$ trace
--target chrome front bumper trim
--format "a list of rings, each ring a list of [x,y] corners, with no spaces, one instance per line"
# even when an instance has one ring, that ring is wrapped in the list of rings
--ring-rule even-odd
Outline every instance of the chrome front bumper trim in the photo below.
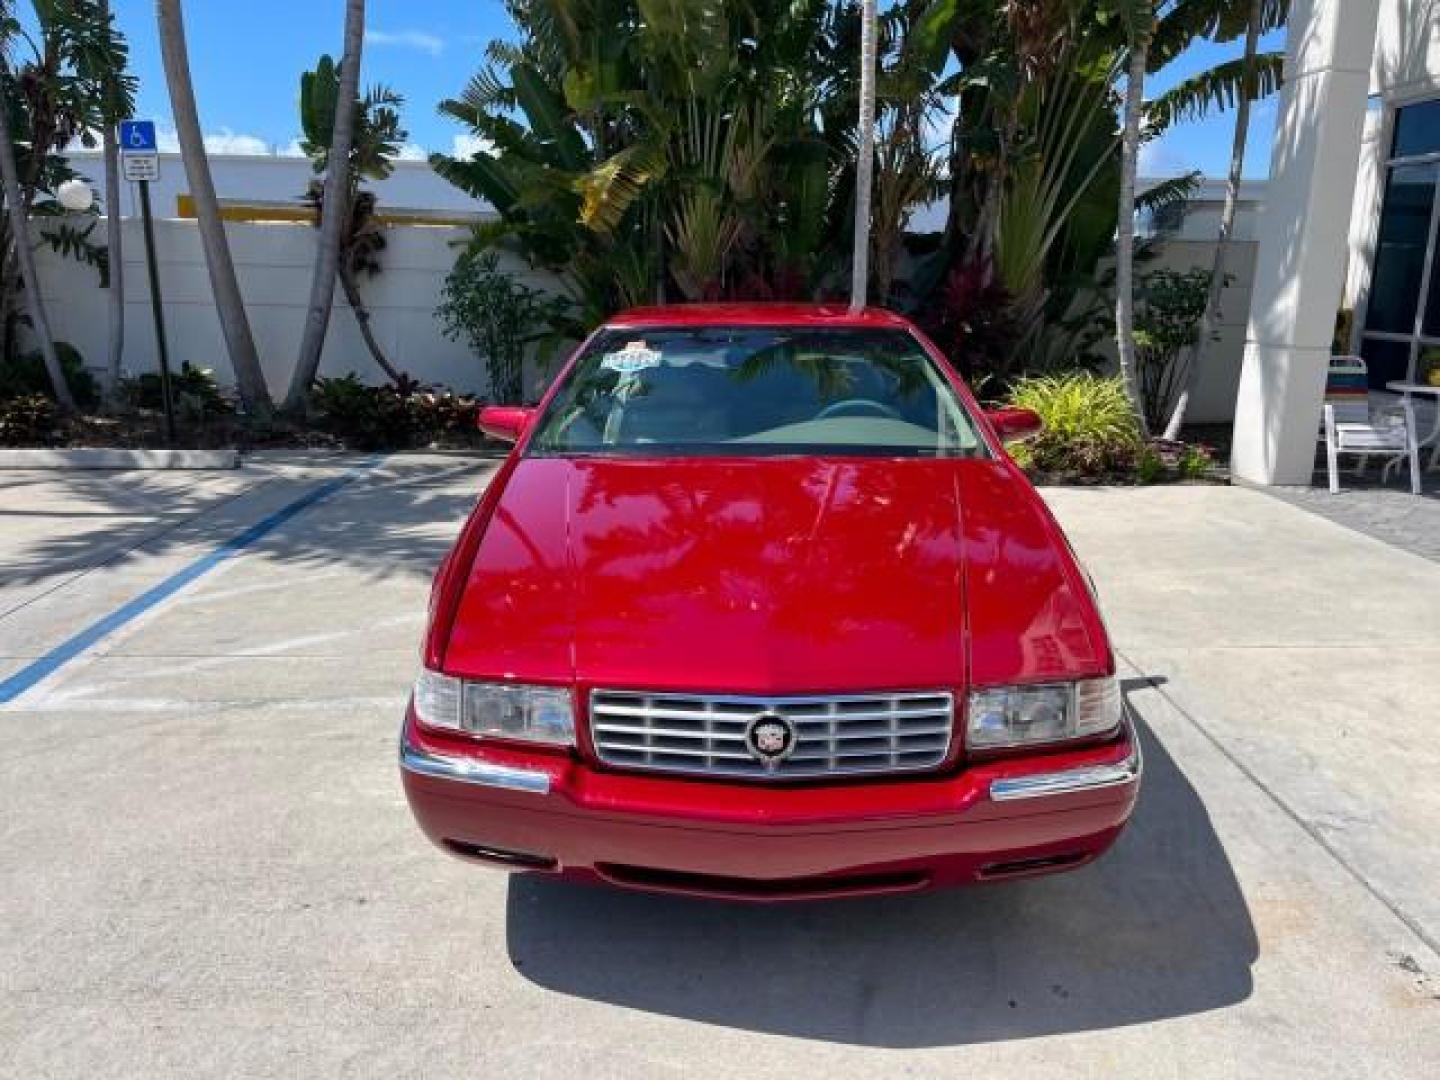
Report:
[[[999,802],[1068,794],[1097,790],[1128,784],[1138,780],[1143,770],[1141,752],[1137,740],[1130,755],[1121,762],[1011,778],[998,779],[991,782],[989,792],[991,800]]]
[[[550,788],[550,777],[546,772],[504,766],[485,762],[431,753],[412,744],[402,730],[399,753],[402,769],[418,775],[487,787],[547,794]]]

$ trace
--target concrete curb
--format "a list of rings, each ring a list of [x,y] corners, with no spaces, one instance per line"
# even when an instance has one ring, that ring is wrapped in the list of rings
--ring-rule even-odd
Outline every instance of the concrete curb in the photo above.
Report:
[[[240,454],[236,449],[208,450],[132,449],[108,448],[47,449],[42,448],[2,448],[0,452],[0,469],[115,470],[218,470],[239,468]]]

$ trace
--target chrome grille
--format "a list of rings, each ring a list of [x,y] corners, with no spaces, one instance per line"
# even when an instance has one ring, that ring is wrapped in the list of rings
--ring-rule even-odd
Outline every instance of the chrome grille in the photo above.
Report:
[[[590,733],[599,759],[611,766],[648,770],[769,780],[844,774],[909,772],[937,767],[947,757],[953,722],[953,695],[944,692],[769,698],[594,690],[590,696]],[[748,748],[747,733],[756,718],[773,715],[787,720],[794,730],[793,750],[781,762],[768,765]]]

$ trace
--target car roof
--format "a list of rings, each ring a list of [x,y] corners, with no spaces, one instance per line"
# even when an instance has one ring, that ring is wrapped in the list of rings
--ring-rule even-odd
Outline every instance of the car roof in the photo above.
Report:
[[[902,316],[882,308],[866,307],[855,313],[842,304],[748,302],[679,304],[631,308],[606,321],[605,326],[613,328],[706,327],[776,327],[783,326],[912,329],[911,323]]]

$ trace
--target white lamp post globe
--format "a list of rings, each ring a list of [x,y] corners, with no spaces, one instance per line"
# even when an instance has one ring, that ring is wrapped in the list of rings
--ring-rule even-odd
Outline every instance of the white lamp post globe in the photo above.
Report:
[[[83,213],[91,209],[95,200],[93,191],[88,183],[78,178],[73,178],[60,184],[56,191],[57,200],[68,212]]]

